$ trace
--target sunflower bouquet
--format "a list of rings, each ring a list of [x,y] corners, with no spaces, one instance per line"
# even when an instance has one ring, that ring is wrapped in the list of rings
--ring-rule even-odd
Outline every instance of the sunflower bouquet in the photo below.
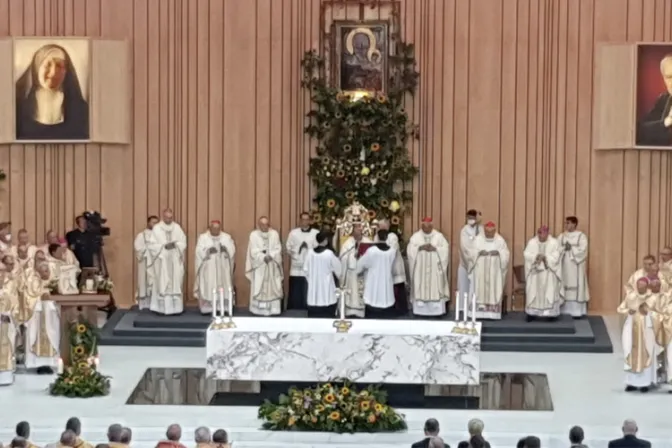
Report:
[[[372,385],[359,391],[354,384],[346,383],[325,383],[312,388],[301,389],[291,388],[286,395],[281,395],[276,404],[266,400],[259,408],[258,417],[263,420],[262,428],[269,430],[319,431],[340,433],[401,431],[407,428],[404,416],[388,405],[385,392]]]

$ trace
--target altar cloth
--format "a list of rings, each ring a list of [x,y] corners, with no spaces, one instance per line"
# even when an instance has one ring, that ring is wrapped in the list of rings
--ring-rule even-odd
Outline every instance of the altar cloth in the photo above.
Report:
[[[337,333],[333,319],[234,317],[235,329],[208,329],[206,339],[206,369],[209,377],[224,380],[300,382],[322,382],[344,379],[357,383],[468,385],[479,385],[480,359],[481,324],[477,322],[472,333],[455,332],[456,323],[447,321],[398,320],[350,320],[352,325],[348,333]],[[470,323],[461,325],[458,331],[473,328]]]

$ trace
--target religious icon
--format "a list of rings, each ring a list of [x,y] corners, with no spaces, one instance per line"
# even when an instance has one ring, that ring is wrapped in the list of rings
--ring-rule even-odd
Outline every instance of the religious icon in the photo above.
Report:
[[[385,91],[387,86],[388,40],[388,22],[340,22],[334,22],[335,50],[334,79],[336,87],[343,91],[356,93],[361,92],[368,92]]]
[[[637,87],[636,91],[637,123],[636,146],[672,147],[672,45],[666,44],[640,44],[637,48]]]
[[[16,140],[46,140],[56,141],[71,140],[89,140],[89,124],[88,83],[90,76],[90,56],[89,41],[85,39],[45,39],[23,38],[14,41],[14,74],[16,94]]]

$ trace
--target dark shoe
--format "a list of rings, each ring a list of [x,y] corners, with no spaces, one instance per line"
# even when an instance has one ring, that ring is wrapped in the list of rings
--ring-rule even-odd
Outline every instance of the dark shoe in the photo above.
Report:
[[[533,321],[534,317],[530,315],[526,315],[526,322],[528,322],[528,323],[532,321]]]
[[[582,316],[573,316],[573,319],[576,320],[581,320],[582,318]]]
[[[42,375],[53,374],[54,372],[52,368],[48,367],[40,367],[38,368],[37,369],[37,373],[38,375]]]
[[[668,394],[672,394],[672,390],[668,390],[667,394],[668,392]]]
[[[646,393],[649,392],[649,387],[643,387],[638,390],[642,393]]]
[[[637,388],[633,386],[628,385],[627,387],[626,385],[625,392],[632,392],[636,390],[637,390]]]

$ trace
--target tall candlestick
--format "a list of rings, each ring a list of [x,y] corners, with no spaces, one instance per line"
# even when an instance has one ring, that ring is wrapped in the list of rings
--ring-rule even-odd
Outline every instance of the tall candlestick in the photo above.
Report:
[[[472,323],[475,324],[476,320],[476,297],[475,293],[472,293]]]
[[[63,374],[64,370],[64,366],[63,361],[60,357],[58,360],[57,367],[57,371],[59,375]]]
[[[223,288],[219,288],[220,311],[222,317],[226,316],[225,315],[225,309],[226,311],[225,305],[224,292]]]
[[[455,294],[455,321],[458,322],[459,320],[459,304],[460,300],[459,289]]]
[[[467,322],[468,318],[468,307],[469,299],[468,294],[466,291],[463,295],[463,319],[462,317],[463,322]]]
[[[217,314],[217,292],[215,288],[213,288],[212,294],[211,299],[212,297],[212,315],[213,319],[216,318]]]
[[[341,289],[339,309],[340,319],[341,320],[345,320],[345,291]]]
[[[233,306],[233,292],[231,287],[229,287],[228,292],[229,295],[228,300],[229,300],[228,305],[228,310],[230,320],[232,318]]]

